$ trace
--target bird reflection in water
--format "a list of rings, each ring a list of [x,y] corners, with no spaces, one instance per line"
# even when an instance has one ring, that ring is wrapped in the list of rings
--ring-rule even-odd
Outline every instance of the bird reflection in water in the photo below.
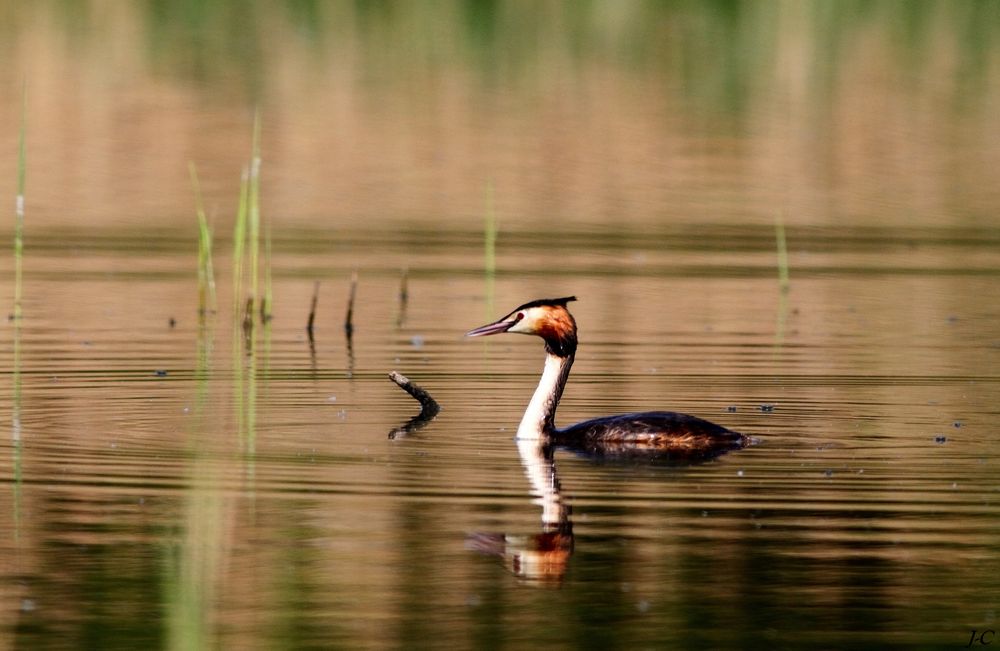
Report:
[[[469,536],[467,544],[470,549],[502,558],[510,571],[518,577],[542,583],[560,583],[565,574],[574,544],[570,510],[563,500],[554,462],[554,448],[536,439],[518,439],[516,443],[525,472],[530,482],[533,501],[542,506],[542,530],[539,534],[519,536],[500,533],[475,533]]]
[[[587,458],[596,463],[609,463],[648,466],[684,467],[706,462],[724,454],[725,450],[691,452],[667,451],[654,446],[613,446],[600,448],[556,445],[539,439],[515,439],[519,455],[530,484],[534,502],[542,507],[542,525],[540,533],[532,535],[514,535],[503,533],[474,533],[467,538],[468,549],[502,558],[509,571],[527,581],[545,585],[559,585],[566,573],[575,542],[570,508],[563,496],[555,465],[554,453],[557,447]]]

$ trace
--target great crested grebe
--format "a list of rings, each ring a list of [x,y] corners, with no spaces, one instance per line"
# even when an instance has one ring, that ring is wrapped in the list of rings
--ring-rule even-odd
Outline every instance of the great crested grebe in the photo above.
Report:
[[[517,430],[517,438],[540,440],[598,455],[625,456],[646,451],[674,454],[679,457],[708,457],[748,445],[751,438],[721,426],[690,415],[659,411],[621,414],[588,420],[560,429],[555,426],[555,412],[567,381],[577,347],[577,329],[575,320],[566,307],[568,302],[577,300],[572,297],[535,300],[520,306],[499,320],[470,331],[465,336],[476,337],[508,332],[540,336],[545,343],[546,358],[542,376]]]

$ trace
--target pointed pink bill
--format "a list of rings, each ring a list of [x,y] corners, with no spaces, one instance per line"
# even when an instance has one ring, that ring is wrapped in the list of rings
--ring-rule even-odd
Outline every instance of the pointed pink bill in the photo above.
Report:
[[[507,331],[518,322],[515,320],[506,320],[502,319],[493,323],[481,326],[466,333],[465,337],[475,337],[499,334]]]

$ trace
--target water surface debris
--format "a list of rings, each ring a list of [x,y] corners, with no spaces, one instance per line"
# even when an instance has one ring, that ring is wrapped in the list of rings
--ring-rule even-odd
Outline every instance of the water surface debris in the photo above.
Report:
[[[427,391],[411,381],[406,377],[396,371],[391,371],[389,374],[390,379],[420,403],[423,412],[432,412],[435,416],[440,410],[440,406]]]
[[[314,290],[312,295],[310,311],[308,317],[306,331],[307,329],[308,338],[310,342],[314,342],[314,324],[318,300],[320,282],[316,281],[314,284]]]
[[[408,301],[408,268],[402,268],[401,275],[399,293],[399,302],[401,306],[405,306]]]
[[[398,296],[398,313],[396,321],[396,326],[401,327],[406,318],[406,314],[409,294],[408,289],[408,268],[404,267],[401,271],[400,286]]]
[[[254,315],[254,300],[252,296],[247,298],[245,309],[243,314],[242,327],[245,335],[248,336],[253,331]]]
[[[354,304],[355,302],[358,278],[357,270],[352,273],[347,310],[344,326],[345,332],[350,336],[353,332],[354,327],[353,322]]]
[[[432,420],[440,411],[440,406],[428,392],[408,379],[397,371],[391,371],[388,376],[392,381],[409,394],[421,404],[421,412],[402,425],[390,431],[389,438],[393,439],[402,437],[423,427]]]

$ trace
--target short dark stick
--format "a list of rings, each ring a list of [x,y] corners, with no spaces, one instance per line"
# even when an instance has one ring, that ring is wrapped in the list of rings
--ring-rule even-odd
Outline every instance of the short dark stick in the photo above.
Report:
[[[312,295],[310,310],[307,323],[307,333],[310,342],[314,342],[314,324],[318,300],[320,282],[316,281],[314,285],[314,291]]]
[[[349,335],[353,333],[353,316],[355,299],[358,280],[358,275],[356,271],[352,273],[350,289],[347,312],[345,320],[344,328],[347,334]]]

